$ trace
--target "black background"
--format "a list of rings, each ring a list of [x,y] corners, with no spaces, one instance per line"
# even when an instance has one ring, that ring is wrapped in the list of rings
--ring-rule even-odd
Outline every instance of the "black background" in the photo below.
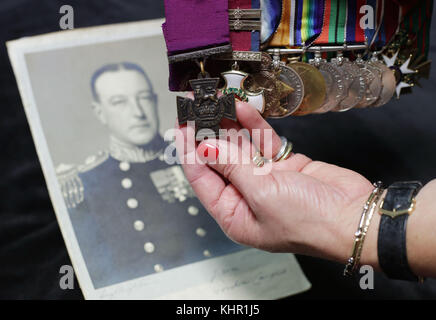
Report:
[[[65,2],[54,0],[1,0],[0,8],[0,195],[0,299],[83,299],[78,283],[73,290],[61,290],[59,286],[59,268],[70,262],[53,210],[22,105],[14,76],[7,56],[5,41],[59,30],[59,8],[64,4],[72,5],[75,13],[75,28],[164,17],[163,0],[79,0]],[[436,177],[436,105],[436,66],[430,80],[422,82],[424,88],[414,88],[414,95],[408,95],[381,108],[370,110],[353,110],[348,112],[281,119],[271,121],[278,132],[292,140],[298,152],[302,152],[315,159],[329,162],[358,171],[372,181],[381,180],[387,184],[398,180],[415,179],[427,182]],[[298,256],[299,262],[312,284],[312,290],[291,298],[296,299],[327,298],[363,298],[367,299],[388,298],[436,298],[436,280],[429,280],[423,285],[388,280],[382,274],[376,274],[374,290],[361,290],[357,281],[345,279],[341,275],[343,266],[314,258]],[[435,46],[431,45],[431,58],[435,53]]]

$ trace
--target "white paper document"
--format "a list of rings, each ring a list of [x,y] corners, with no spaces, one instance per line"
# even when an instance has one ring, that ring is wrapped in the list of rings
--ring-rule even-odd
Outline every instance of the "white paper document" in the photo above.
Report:
[[[162,20],[145,21],[65,31],[11,41],[7,46],[25,110],[57,218],[83,294],[88,299],[276,299],[308,290],[310,285],[293,254],[269,253],[241,246],[228,239],[196,198],[179,165],[166,163],[163,150],[170,143],[163,140],[164,132],[174,126],[176,117],[176,94],[168,91],[168,66],[165,44],[161,29]]]

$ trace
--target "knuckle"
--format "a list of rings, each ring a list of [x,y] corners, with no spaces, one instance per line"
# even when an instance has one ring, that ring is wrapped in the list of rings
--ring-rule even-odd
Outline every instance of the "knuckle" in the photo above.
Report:
[[[229,163],[224,166],[223,172],[223,176],[230,181],[233,181],[234,178],[237,174],[238,170],[238,166],[235,164],[233,164]]]

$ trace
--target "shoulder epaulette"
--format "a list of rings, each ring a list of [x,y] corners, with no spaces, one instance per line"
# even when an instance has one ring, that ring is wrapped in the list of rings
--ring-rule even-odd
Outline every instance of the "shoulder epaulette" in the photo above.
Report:
[[[56,172],[60,186],[63,197],[68,208],[74,208],[84,200],[84,189],[83,184],[79,176],[79,171],[77,166],[75,165],[60,164],[56,169]]]
[[[87,157],[84,164],[79,166],[78,168],[79,172],[86,172],[95,168],[101,164],[108,159],[109,155],[110,154],[106,151],[101,151],[94,155]]]
[[[69,164],[60,164],[56,169],[58,179],[64,199],[68,208],[75,208],[76,206],[84,201],[84,187],[81,179],[79,174],[91,170],[99,165],[105,161],[109,156],[108,152],[101,151],[97,155],[91,156],[86,159],[84,164],[78,166]]]

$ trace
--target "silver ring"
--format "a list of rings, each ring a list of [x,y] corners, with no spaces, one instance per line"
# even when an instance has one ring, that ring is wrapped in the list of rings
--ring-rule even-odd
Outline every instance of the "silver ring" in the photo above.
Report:
[[[279,151],[276,155],[271,161],[275,162],[280,160],[280,159],[284,154],[286,150],[288,143],[289,143],[286,137],[282,136],[280,136],[281,141],[282,143],[281,147]]]

